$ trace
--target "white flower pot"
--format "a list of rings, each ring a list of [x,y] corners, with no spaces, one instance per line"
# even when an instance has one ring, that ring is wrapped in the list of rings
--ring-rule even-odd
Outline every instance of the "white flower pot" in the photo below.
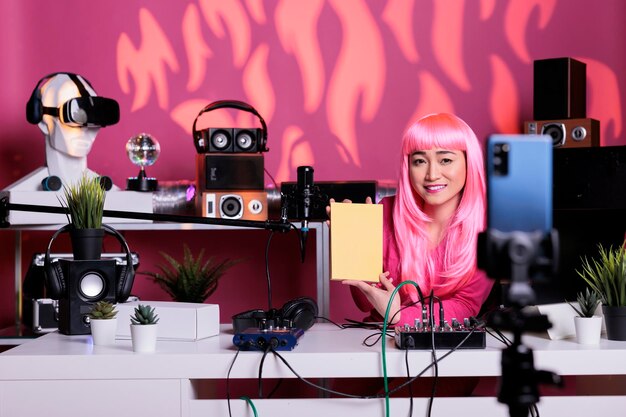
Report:
[[[578,344],[593,345],[599,344],[601,335],[602,320],[601,316],[586,317],[574,316],[575,323],[576,337]]]
[[[90,327],[94,345],[106,346],[110,346],[115,345],[116,332],[117,328],[117,319],[116,318],[112,319],[90,319]]]
[[[150,353],[156,351],[157,334],[158,324],[141,325],[131,324],[130,327],[133,351],[139,353]]]

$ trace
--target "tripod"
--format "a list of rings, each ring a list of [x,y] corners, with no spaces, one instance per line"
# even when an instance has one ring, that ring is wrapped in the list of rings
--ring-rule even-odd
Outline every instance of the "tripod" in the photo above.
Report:
[[[480,268],[486,271],[488,276],[492,278],[510,277],[511,283],[507,297],[513,308],[507,311],[499,311],[491,315],[488,321],[489,326],[495,329],[512,331],[513,335],[513,343],[503,350],[501,363],[502,373],[498,395],[498,401],[508,405],[510,417],[528,417],[529,409],[539,401],[539,393],[538,384],[543,383],[561,386],[563,381],[560,376],[552,372],[534,369],[533,351],[522,343],[523,331],[543,331],[550,328],[551,324],[546,316],[541,314],[532,315],[525,312],[522,308],[535,302],[535,294],[530,284],[530,279],[545,273],[554,273],[558,264],[557,258],[558,248],[558,234],[554,231],[548,234],[541,232],[502,232],[491,229],[479,236],[478,264]]]

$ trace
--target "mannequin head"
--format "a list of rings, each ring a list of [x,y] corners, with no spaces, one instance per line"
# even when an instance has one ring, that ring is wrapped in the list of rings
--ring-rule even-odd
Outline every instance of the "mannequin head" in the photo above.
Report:
[[[86,157],[90,151],[100,127],[96,126],[72,126],[62,122],[61,118],[48,114],[43,114],[38,126],[46,138],[46,147],[53,148],[48,150],[60,152],[71,157],[81,158]],[[79,89],[75,82],[66,74],[58,74],[53,76],[39,87],[41,94],[41,102],[44,107],[58,108],[72,98],[81,97]],[[76,77],[90,96],[96,96],[95,90],[80,76]]]
[[[86,156],[90,151],[96,136],[100,128],[117,123],[119,119],[119,105],[115,100],[97,96],[92,86],[84,77],[71,73],[60,72],[47,75],[38,81],[26,105],[26,118],[29,123],[36,124],[44,135],[46,142],[45,146],[47,177],[57,177],[65,184],[73,183],[88,171]]]

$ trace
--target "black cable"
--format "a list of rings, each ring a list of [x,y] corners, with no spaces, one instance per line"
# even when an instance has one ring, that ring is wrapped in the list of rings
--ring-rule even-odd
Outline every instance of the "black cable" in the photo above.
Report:
[[[408,356],[409,348],[413,348],[415,344],[413,337],[409,337],[407,340],[407,347],[405,350],[405,363],[407,375],[407,378],[410,378],[410,369],[408,360]],[[413,404],[414,402],[413,397],[413,393],[412,384],[408,384],[409,398],[409,412],[408,417],[412,417],[413,413]]]
[[[435,335],[434,322],[435,324],[434,315],[434,303],[435,299],[433,290],[431,290],[429,303],[430,317],[429,321],[430,321],[431,349],[431,354],[432,362],[434,365],[434,377],[431,390],[431,395],[429,399],[428,407],[428,411],[427,415],[430,417],[432,412],[432,408],[437,387],[438,377],[438,364],[436,356]],[[442,320],[441,313],[441,301],[439,298],[440,308],[440,324]]]
[[[471,330],[455,347],[451,349],[433,362],[425,367],[420,373],[391,390],[390,390],[388,394],[392,394],[403,388],[407,385],[413,382],[420,377],[437,363],[441,362],[442,360],[446,358],[460,348],[469,338],[477,329],[478,327]]]
[[[274,230],[272,230],[268,238],[266,246],[265,255],[265,262],[266,276],[268,292],[267,297],[268,295],[268,311],[272,309],[272,297],[271,280],[270,276],[269,257],[269,253],[270,245],[272,238],[274,234]],[[297,228],[291,223],[289,222],[290,230],[296,230]]]
[[[271,180],[274,185],[274,186],[276,190],[280,190],[280,188],[274,178],[267,169],[268,168],[264,168],[265,173],[266,173]]]
[[[267,396],[268,399],[272,397],[276,392],[281,385],[284,380],[283,378],[280,378],[274,387]]]
[[[271,351],[278,359],[282,361],[293,374],[300,380],[306,384],[320,391],[339,396],[358,399],[378,399],[385,398],[386,395],[395,393],[406,386],[414,382],[414,381],[425,373],[437,363],[443,360],[453,353],[466,342],[476,329],[472,329],[461,342],[447,352],[435,361],[427,366],[418,374],[386,393],[381,393],[369,396],[357,395],[342,392],[333,390],[316,384],[299,375],[295,369],[286,361],[287,360],[272,348]]]
[[[272,346],[270,342],[271,341],[268,341],[260,362],[259,366],[258,375],[258,396],[259,398],[263,398],[262,387],[262,372],[265,359],[268,353],[272,350]]]
[[[339,324],[328,318],[321,316],[317,316],[313,317],[317,320],[319,320],[320,319],[330,323],[337,327],[341,329],[345,329],[344,325]]]
[[[241,350],[238,349],[230,365],[227,373],[226,384],[226,391],[227,401],[229,416],[232,417],[231,407],[230,400],[230,374],[234,364]]]
[[[268,310],[272,310],[272,294],[270,274],[269,263],[269,251],[270,245],[274,232],[272,231],[269,236],[267,241],[265,255],[266,277],[267,282],[268,298]]]
[[[321,391],[327,392],[328,393],[351,398],[366,399],[370,397],[368,397],[339,392],[316,384],[310,381],[299,375],[287,361],[276,351],[272,348],[271,352],[284,363],[291,372],[300,380],[306,384]]]

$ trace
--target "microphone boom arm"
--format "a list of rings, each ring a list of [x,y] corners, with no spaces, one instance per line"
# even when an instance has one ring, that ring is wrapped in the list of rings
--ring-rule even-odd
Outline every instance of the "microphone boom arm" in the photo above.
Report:
[[[262,229],[274,231],[287,232],[292,228],[292,224],[283,220],[278,221],[272,220],[259,221],[234,219],[212,218],[196,216],[176,215],[157,213],[147,213],[126,211],[110,210],[104,210],[103,215],[107,217],[132,219],[179,223],[190,223],[252,228]],[[38,212],[58,214],[68,214],[68,209],[64,207],[10,203],[7,197],[3,197],[0,201],[0,228],[6,228],[11,227],[8,218],[10,210],[21,211]]]

